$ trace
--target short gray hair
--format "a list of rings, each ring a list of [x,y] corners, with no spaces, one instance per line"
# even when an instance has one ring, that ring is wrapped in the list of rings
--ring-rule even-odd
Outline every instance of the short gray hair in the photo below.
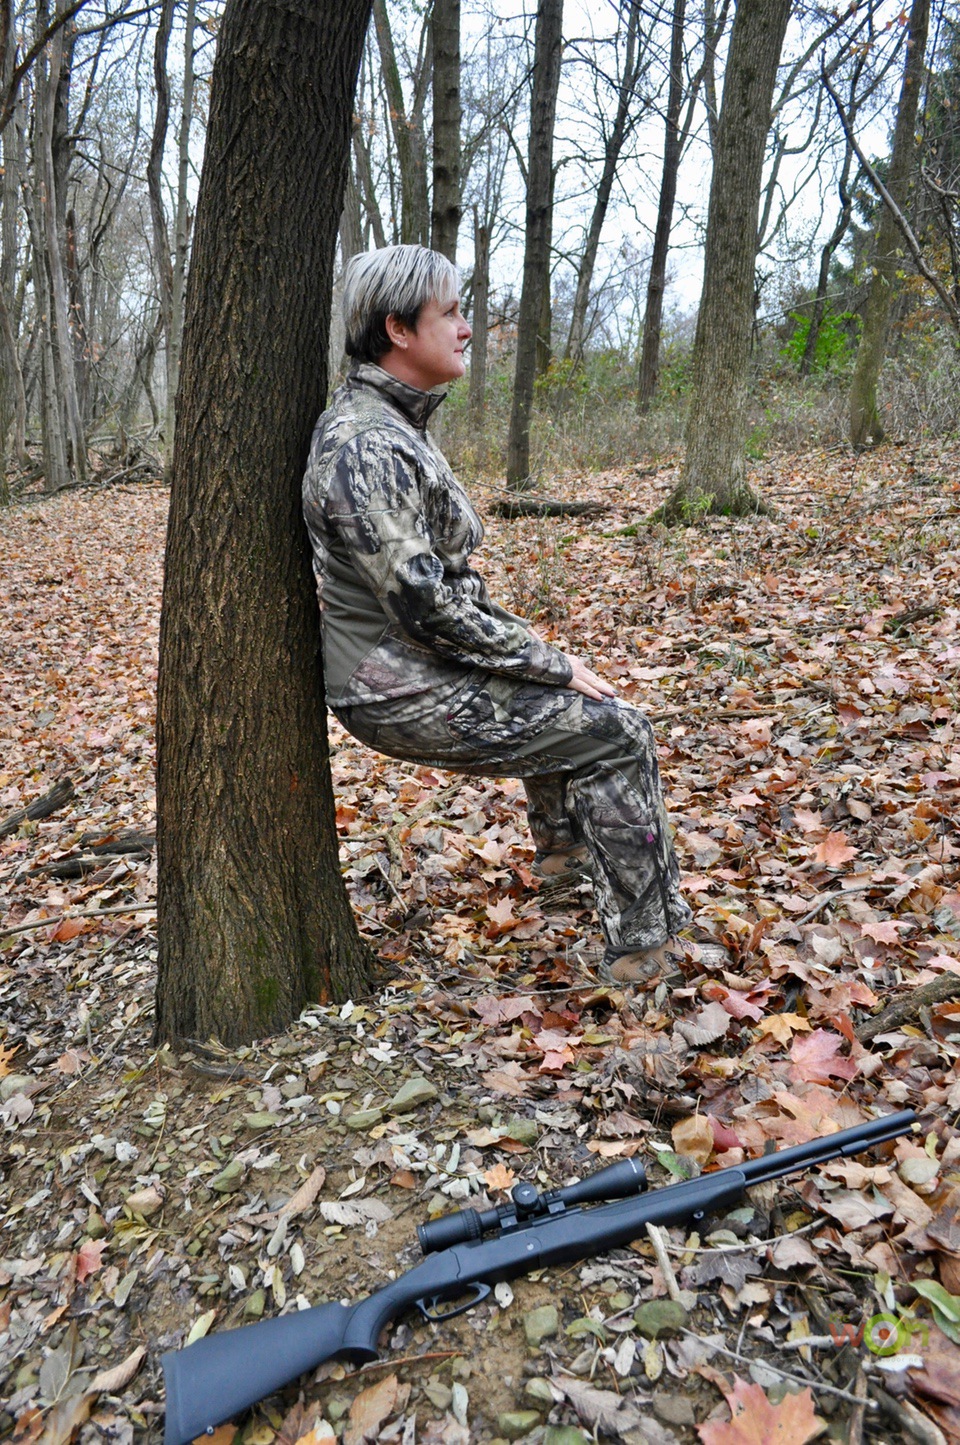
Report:
[[[347,264],[343,300],[347,354],[356,360],[376,362],[390,350],[392,344],[386,330],[386,318],[391,315],[415,331],[422,307],[432,299],[442,303],[456,300],[460,291],[460,279],[455,265],[439,252],[417,245],[405,244],[382,248],[354,256]]]

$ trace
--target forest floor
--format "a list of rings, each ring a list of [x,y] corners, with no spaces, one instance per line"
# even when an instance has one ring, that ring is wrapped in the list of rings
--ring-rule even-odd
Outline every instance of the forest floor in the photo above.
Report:
[[[361,1297],[416,1260],[415,1223],[459,1204],[502,1203],[514,1178],[555,1185],[637,1153],[657,1185],[907,1107],[922,1115],[916,1137],[759,1191],[733,1213],[509,1286],[449,1323],[398,1322],[379,1366],[330,1365],[241,1420],[243,1445],[486,1440],[768,1443],[960,1440],[960,897],[960,447],[775,457],[753,474],[778,516],[665,533],[642,524],[674,478],[671,468],[559,479],[551,491],[607,507],[591,518],[491,522],[480,562],[496,597],[592,663],[655,720],[686,893],[713,945],[686,944],[683,986],[633,995],[600,985],[589,886],[547,890],[534,878],[518,783],[456,780],[372,755],[335,729],[333,758],[344,871],[361,927],[392,971],[378,995],[337,1007],[319,1000],[285,1036],[226,1052],[209,1040],[179,1050],[154,1045],[153,705],[166,492],[122,486],[17,506],[4,514],[0,625],[0,1436],[30,1443],[159,1441],[164,1398],[158,1355],[192,1337],[326,1299]],[[67,775],[75,790],[57,812],[2,832],[3,821]],[[904,1006],[875,1033],[870,1018],[894,1002]]]

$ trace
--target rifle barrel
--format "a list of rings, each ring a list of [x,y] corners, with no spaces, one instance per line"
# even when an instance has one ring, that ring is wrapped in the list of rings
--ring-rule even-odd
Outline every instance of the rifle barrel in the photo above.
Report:
[[[907,1134],[918,1121],[914,1111],[904,1110],[780,1151],[775,1151],[737,1166],[743,1172],[748,1186],[774,1179],[796,1170],[802,1170],[835,1159],[854,1155],[868,1148]]]

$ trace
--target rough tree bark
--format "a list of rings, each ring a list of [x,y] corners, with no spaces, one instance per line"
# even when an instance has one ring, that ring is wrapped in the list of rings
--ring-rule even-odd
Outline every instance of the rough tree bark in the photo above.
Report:
[[[158,1038],[218,1037],[229,1044],[282,1030],[311,998],[342,997],[364,988],[370,956],[355,929],[339,871],[322,693],[318,612],[300,501],[300,483],[313,423],[322,404],[332,271],[351,132],[352,101],[370,0],[320,0],[301,8],[275,0],[228,0],[220,32],[189,282],[161,621],[158,699]]]
[[[507,486],[521,491],[529,482],[529,439],[537,355],[537,343],[545,281],[549,268],[550,210],[552,186],[552,152],[562,53],[562,26],[563,0],[538,0],[536,23],[527,183],[524,268],[519,312],[515,375],[508,442]]]
[[[738,516],[766,508],[747,485],[745,474],[744,419],[752,321],[758,217],[764,153],[779,60],[792,0],[739,0],[733,24],[716,139],[707,224],[703,285],[692,360],[692,392],[685,438],[686,454],[680,481],[656,515],[665,522],[687,521],[705,511]]]
[[[672,23],[669,79],[663,164],[657,217],[647,290],[638,391],[638,408],[642,414],[647,411],[656,392],[659,375],[659,357],[667,261],[681,150],[680,115],[683,96],[683,64],[685,13],[685,0],[674,0]]]
[[[893,214],[886,205],[881,205],[876,236],[872,275],[863,317],[863,322],[850,393],[850,439],[853,446],[859,448],[882,441],[884,434],[877,403],[877,385],[885,352],[891,302],[896,285],[901,249],[901,233]],[[902,85],[899,99],[887,189],[895,205],[905,211],[916,147],[915,129],[922,82],[930,7],[929,0],[912,0],[908,38]]]
[[[461,213],[460,135],[461,115],[460,90],[460,0],[434,0],[431,19],[433,59],[433,194],[431,218],[431,246],[455,262]]]

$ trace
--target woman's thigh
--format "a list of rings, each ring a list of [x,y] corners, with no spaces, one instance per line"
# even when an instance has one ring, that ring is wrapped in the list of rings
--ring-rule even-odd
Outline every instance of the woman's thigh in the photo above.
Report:
[[[479,670],[452,695],[425,694],[339,710],[338,715],[349,732],[378,751],[403,759],[482,775],[526,777],[576,772],[600,763],[611,764],[636,759],[638,754],[655,756],[652,729],[640,712],[617,699],[592,700],[573,690],[515,681]]]

